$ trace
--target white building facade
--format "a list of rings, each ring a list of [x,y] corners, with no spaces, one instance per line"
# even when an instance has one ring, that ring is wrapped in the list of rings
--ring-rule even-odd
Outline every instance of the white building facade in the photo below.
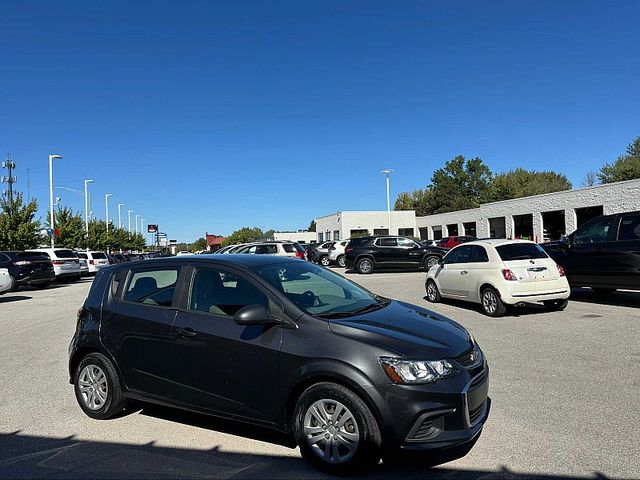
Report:
[[[341,211],[315,219],[316,225],[316,241],[321,242],[329,240],[336,241],[364,235],[402,235],[411,237],[418,236],[415,211],[411,210],[391,211],[391,223],[389,227],[389,217],[387,211]]]
[[[317,241],[317,236],[315,232],[303,231],[299,231],[297,232],[277,232],[273,233],[273,240],[278,241],[290,241],[297,242],[302,244],[313,243]]]
[[[439,239],[446,236],[463,235],[471,235],[480,238],[524,238],[539,242],[559,239],[563,235],[569,234],[590,219],[600,215],[640,210],[640,179],[565,191],[484,204],[477,208],[416,218],[420,239]]]

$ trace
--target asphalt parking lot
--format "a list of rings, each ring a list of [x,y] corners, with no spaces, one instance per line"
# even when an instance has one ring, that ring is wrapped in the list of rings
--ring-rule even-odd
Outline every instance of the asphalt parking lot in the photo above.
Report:
[[[566,311],[551,313],[531,307],[501,319],[485,317],[476,307],[454,302],[431,305],[424,300],[424,273],[392,272],[368,275],[344,274],[379,294],[429,307],[462,323],[477,339],[490,360],[492,413],[475,448],[464,458],[430,469],[418,462],[410,465],[380,465],[368,478],[518,479],[529,478],[640,478],[640,402],[640,293],[618,292],[605,299],[597,298],[588,290],[575,290]],[[113,421],[96,421],[85,416],[76,403],[67,375],[67,348],[75,327],[75,313],[89,290],[90,279],[75,284],[55,286],[46,290],[23,290],[0,297],[0,478],[319,478],[323,476],[307,465],[277,434],[238,424],[164,409],[141,406]]]

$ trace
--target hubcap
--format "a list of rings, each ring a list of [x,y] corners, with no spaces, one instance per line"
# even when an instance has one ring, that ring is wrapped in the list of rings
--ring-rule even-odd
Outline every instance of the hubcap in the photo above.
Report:
[[[360,270],[363,272],[367,272],[371,271],[372,265],[370,261],[368,260],[362,260],[360,263]]]
[[[326,257],[322,257],[321,262],[322,265],[325,266],[329,265],[329,258],[325,256]]]
[[[485,310],[489,313],[495,313],[497,306],[497,299],[494,293],[490,289],[483,294],[483,306]]]
[[[437,264],[438,260],[437,258],[433,257],[427,259],[427,266],[429,270],[432,266],[433,266]]]
[[[345,261],[344,257],[339,257],[338,262],[338,263],[340,267],[344,267],[345,265]]]
[[[434,284],[430,282],[427,287],[427,294],[429,299],[433,301],[436,297],[436,291],[435,286]]]
[[[322,399],[313,403],[307,410],[304,417],[303,429],[306,440],[312,451],[320,458],[329,463],[343,463],[351,459],[356,452],[359,444],[359,430],[353,415],[346,406],[334,400]]]
[[[104,406],[107,400],[108,394],[108,386],[106,376],[102,369],[95,365],[87,365],[81,372],[78,379],[78,387],[85,405],[92,410],[97,410]]]

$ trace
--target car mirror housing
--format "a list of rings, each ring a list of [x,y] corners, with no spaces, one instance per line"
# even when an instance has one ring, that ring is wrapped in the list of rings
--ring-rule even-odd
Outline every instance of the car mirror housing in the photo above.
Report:
[[[282,320],[269,314],[268,308],[263,305],[256,304],[254,305],[249,305],[242,308],[234,315],[233,319],[238,325],[247,326],[260,325],[279,324],[286,328],[294,329],[298,328],[296,323],[290,320]]]

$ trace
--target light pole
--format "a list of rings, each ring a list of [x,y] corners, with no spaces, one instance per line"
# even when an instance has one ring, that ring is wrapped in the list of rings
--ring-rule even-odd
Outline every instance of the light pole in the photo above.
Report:
[[[141,218],[140,228],[140,232],[144,240],[144,224],[146,219],[145,218]],[[146,244],[146,241],[145,242]]]
[[[390,179],[389,175],[395,171],[391,169],[384,169],[381,173],[385,174],[386,178],[386,198],[387,202],[388,224],[388,234],[391,235],[391,224],[390,201]]]
[[[51,248],[54,248],[55,242],[55,236],[54,213],[54,202],[53,175],[52,168],[54,159],[62,159],[62,156],[57,154],[49,154],[49,173],[50,195],[50,217],[51,239]]]
[[[125,205],[126,204],[120,203],[118,203],[118,228],[120,229],[122,228],[121,213],[121,207]]]
[[[94,181],[90,179],[85,179],[84,182],[85,209],[85,225],[87,241],[87,251],[89,248],[88,249],[89,230],[89,215],[88,184],[90,183],[94,183]]]
[[[141,217],[141,215],[136,215],[135,218],[135,233],[137,234],[139,233],[138,226],[138,222]]]
[[[130,235],[131,233],[131,213],[134,211],[131,209],[129,210],[128,211],[128,231]]]
[[[108,199],[113,195],[109,193],[108,193],[106,194],[105,195],[105,207],[106,227],[106,231],[108,234],[109,230],[109,212]]]

